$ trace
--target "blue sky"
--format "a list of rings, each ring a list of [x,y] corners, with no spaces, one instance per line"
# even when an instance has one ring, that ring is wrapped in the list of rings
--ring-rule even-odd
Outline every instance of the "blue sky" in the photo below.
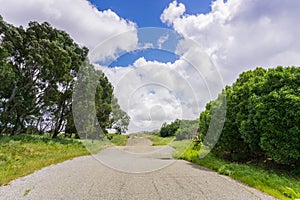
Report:
[[[162,50],[154,49],[146,49],[148,50],[140,51],[136,51],[122,55],[115,60],[113,62],[109,63],[109,67],[114,67],[116,66],[125,67],[133,63],[139,58],[143,56],[146,60],[150,61],[154,61],[154,60],[165,63],[167,62],[171,62],[172,63],[180,58],[179,57],[179,56],[170,52]]]
[[[151,27],[156,27],[169,28],[166,24],[161,21],[160,17],[163,12],[173,0],[88,0],[101,11],[105,10],[110,9],[120,16],[120,17],[133,22],[137,24],[138,28]],[[134,61],[141,57],[143,57],[148,61],[170,62],[172,63],[178,59],[178,56],[170,52],[153,49],[147,49],[149,50],[138,51],[127,53],[119,57],[113,62],[109,64],[109,67],[113,67],[118,66],[124,67],[134,63]],[[202,13],[207,13],[211,11],[211,7],[210,7],[212,0],[179,0],[178,3],[183,3],[186,8],[186,14],[190,14],[190,15]]]
[[[160,21],[160,16],[164,9],[168,7],[168,5],[174,0],[89,0],[92,4],[96,6],[100,11],[110,9],[116,13],[121,17],[128,20],[135,22],[139,28],[146,27],[168,27]],[[178,3],[184,3],[186,7],[186,13],[189,14],[207,13],[211,10],[210,7],[212,0],[179,0]]]

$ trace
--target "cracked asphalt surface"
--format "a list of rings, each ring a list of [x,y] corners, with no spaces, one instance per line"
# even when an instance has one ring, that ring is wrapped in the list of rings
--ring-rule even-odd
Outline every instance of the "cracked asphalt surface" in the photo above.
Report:
[[[140,200],[173,199],[209,200],[220,199],[245,199],[249,200],[264,199],[276,199],[259,191],[240,183],[225,176],[220,175],[210,170],[182,160],[171,160],[172,148],[167,146],[158,147],[150,146],[151,142],[144,138],[134,137],[129,139],[127,146],[121,147],[113,147],[106,149],[95,155],[80,157],[47,167],[32,174],[14,181],[9,185],[0,187],[0,199],[6,200],[25,199],[39,200],[42,199],[61,199],[66,200],[70,199],[74,200],[79,199],[101,199],[105,200],[116,199],[129,200],[136,199]]]

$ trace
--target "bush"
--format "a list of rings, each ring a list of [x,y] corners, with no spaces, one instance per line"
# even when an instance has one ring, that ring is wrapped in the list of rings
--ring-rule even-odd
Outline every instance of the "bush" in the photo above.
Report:
[[[197,134],[198,132],[198,128],[199,120],[181,120],[180,122],[180,126],[175,133],[176,139],[177,140],[181,140],[190,139],[194,138]]]
[[[176,132],[180,125],[180,120],[176,119],[175,121],[170,124],[168,124],[164,123],[161,128],[160,132],[160,136],[163,137],[167,137],[174,136]]]
[[[259,120],[259,125],[261,129],[260,147],[266,152],[267,156],[273,158],[276,162],[284,164],[296,164],[297,161],[300,161],[300,117],[300,99],[299,95],[295,95],[285,91],[281,91],[278,93],[274,92],[267,96],[265,102],[257,111],[257,115],[256,120]]]
[[[225,90],[227,105],[227,111],[223,131],[214,151],[218,153],[229,155],[231,159],[239,161],[248,160],[255,158],[270,158],[278,164],[283,164],[291,166],[299,165],[300,157],[300,95],[300,67],[290,67],[284,68],[280,66],[274,69],[265,70],[260,68],[242,73],[237,80],[231,87],[227,86]],[[218,99],[207,104],[205,111],[200,114],[200,120],[199,124],[200,132],[205,135],[210,124],[211,112],[212,105],[218,101]]]

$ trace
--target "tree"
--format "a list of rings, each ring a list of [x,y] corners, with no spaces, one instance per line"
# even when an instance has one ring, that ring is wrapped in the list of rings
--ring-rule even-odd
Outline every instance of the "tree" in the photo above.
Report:
[[[118,134],[124,133],[128,130],[128,126],[130,122],[130,118],[128,114],[120,108],[120,106],[116,98],[113,98],[112,103],[112,111],[111,116],[112,128],[116,130]]]
[[[12,134],[18,134],[28,126],[45,127],[49,127],[52,129],[54,138],[64,128],[65,118],[69,115],[71,106],[71,97],[74,81],[79,67],[86,58],[88,50],[85,48],[81,48],[72,40],[68,34],[64,32],[51,27],[51,24],[45,23],[30,22],[27,30],[22,27],[15,27],[4,22],[1,17],[0,22],[1,48],[1,75],[10,75],[7,81],[11,80],[7,88],[0,88],[2,93],[6,90],[5,94],[1,100],[1,134],[10,129]]]
[[[106,129],[111,127],[113,122],[110,118],[111,113],[112,114],[117,118],[113,120],[119,120],[123,117],[120,117],[126,114],[122,113],[121,114],[120,107],[116,105],[113,103],[117,104],[116,100],[113,99],[113,87],[103,72],[99,72],[99,81],[96,90],[96,95],[95,99],[96,103],[96,115],[101,128],[105,133],[107,133]],[[127,124],[126,128],[129,125]]]
[[[206,104],[205,109],[204,111],[200,113],[199,124],[199,129],[201,134],[200,137],[202,138],[200,138],[202,141],[207,132],[209,127],[211,117],[210,113],[212,104],[212,101],[210,101],[210,102]]]
[[[228,155],[233,160],[241,160],[250,157],[250,150],[248,146],[244,141],[240,133],[239,128],[239,123],[236,116],[240,116],[242,113],[239,107],[237,107],[238,103],[234,100],[239,98],[236,98],[238,97],[234,96],[232,87],[227,86],[224,92],[225,92],[226,96],[226,103],[227,105],[226,116],[223,129],[220,137],[218,141],[214,150],[216,154],[222,154],[227,156]]]
[[[69,133],[73,133],[77,130],[84,135],[85,138],[92,138],[103,137],[102,133],[106,133],[106,129],[112,127],[116,128],[120,132],[126,132],[130,118],[120,107],[113,98],[113,88],[104,73],[94,68],[87,59],[88,49],[84,47],[82,48],[74,42],[68,34],[54,28],[47,22],[40,24],[36,22],[30,22],[27,28],[19,27],[15,27],[6,23],[0,16],[0,77],[3,81],[0,87],[0,133],[7,133],[16,134],[30,130],[39,130],[40,134],[46,131],[51,131],[53,137],[57,137],[58,133],[62,131]],[[74,118],[72,112],[76,113]],[[74,120],[78,126],[75,127]],[[72,101],[72,97],[76,99]],[[76,106],[72,106],[75,102]],[[112,102],[115,103],[112,107]]]
[[[160,131],[160,135],[161,137],[165,137],[174,136],[180,125],[180,121],[181,120],[177,119],[175,121],[169,124],[164,123],[161,128]]]
[[[97,123],[96,114],[95,98],[96,88],[98,84],[98,74],[95,70],[93,66],[86,60],[81,67],[77,77],[77,82],[76,80],[73,93],[73,97],[72,108],[73,118],[69,118],[67,125],[68,130],[72,130],[76,129],[79,136],[83,139],[98,139],[101,135],[101,129]],[[73,125],[77,128],[72,128]]]
[[[176,139],[177,140],[191,139],[195,137],[198,133],[199,125],[199,120],[180,120],[180,125],[178,129],[177,129],[175,133]]]
[[[300,160],[300,145],[299,141],[300,135],[299,121],[300,115],[299,111],[300,105],[299,93],[300,83],[300,68],[292,67],[284,68],[280,66],[274,69],[269,69],[265,75],[264,80],[257,85],[255,91],[256,91],[249,100],[251,103],[250,112],[248,116],[248,119],[241,123],[241,132],[246,141],[252,149],[263,153],[277,162],[283,164],[294,164]]]
[[[73,95],[73,116],[68,118],[68,121],[66,127],[66,131],[73,133],[77,130],[80,137],[85,138],[93,137],[94,138],[105,137],[103,136],[107,133],[106,129],[111,128],[112,123],[113,121],[111,120],[112,108],[113,88],[111,84],[108,80],[104,73],[100,71],[95,69],[93,65],[89,64],[88,62],[84,62],[83,66],[81,68],[74,88]]]
[[[32,107],[35,97],[36,89],[32,87],[33,78],[34,74],[31,66],[25,70],[25,61],[22,56],[27,53],[24,48],[24,42],[23,37],[25,36],[25,32],[22,27],[16,28],[12,26],[5,23],[1,17],[0,19],[1,50],[1,76],[7,76],[8,74],[8,79],[4,78],[9,82],[7,86],[1,88],[2,93],[3,95],[1,99],[1,129],[0,131],[1,133],[9,131],[11,134],[18,133],[22,129],[24,129],[25,121],[28,120],[29,116],[36,114],[33,110]]]

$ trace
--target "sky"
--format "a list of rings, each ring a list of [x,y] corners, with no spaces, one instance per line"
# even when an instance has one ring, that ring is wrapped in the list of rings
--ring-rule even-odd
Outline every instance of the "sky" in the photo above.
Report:
[[[77,43],[90,49],[89,60],[93,62],[96,68],[102,70],[112,83],[115,89],[114,93],[118,99],[122,109],[130,115],[131,119],[128,132],[159,129],[163,122],[171,122],[177,118],[192,119],[197,118],[207,102],[215,98],[226,85],[231,85],[241,72],[259,67],[269,68],[279,66],[300,66],[300,40],[299,35],[300,1],[284,0],[212,0],[118,0],[29,0],[25,1],[17,0],[0,0],[0,15],[9,23],[26,27],[29,21],[49,21],[54,27],[67,31]]]
[[[165,8],[173,1],[171,0],[128,0],[90,0],[91,3],[97,7],[101,11],[109,9],[117,13],[121,17],[128,20],[132,21],[136,23],[138,27],[168,27],[160,20],[160,16]],[[184,3],[187,9],[187,14],[191,14],[206,13],[211,10],[210,5],[212,0],[184,0],[177,2]]]

